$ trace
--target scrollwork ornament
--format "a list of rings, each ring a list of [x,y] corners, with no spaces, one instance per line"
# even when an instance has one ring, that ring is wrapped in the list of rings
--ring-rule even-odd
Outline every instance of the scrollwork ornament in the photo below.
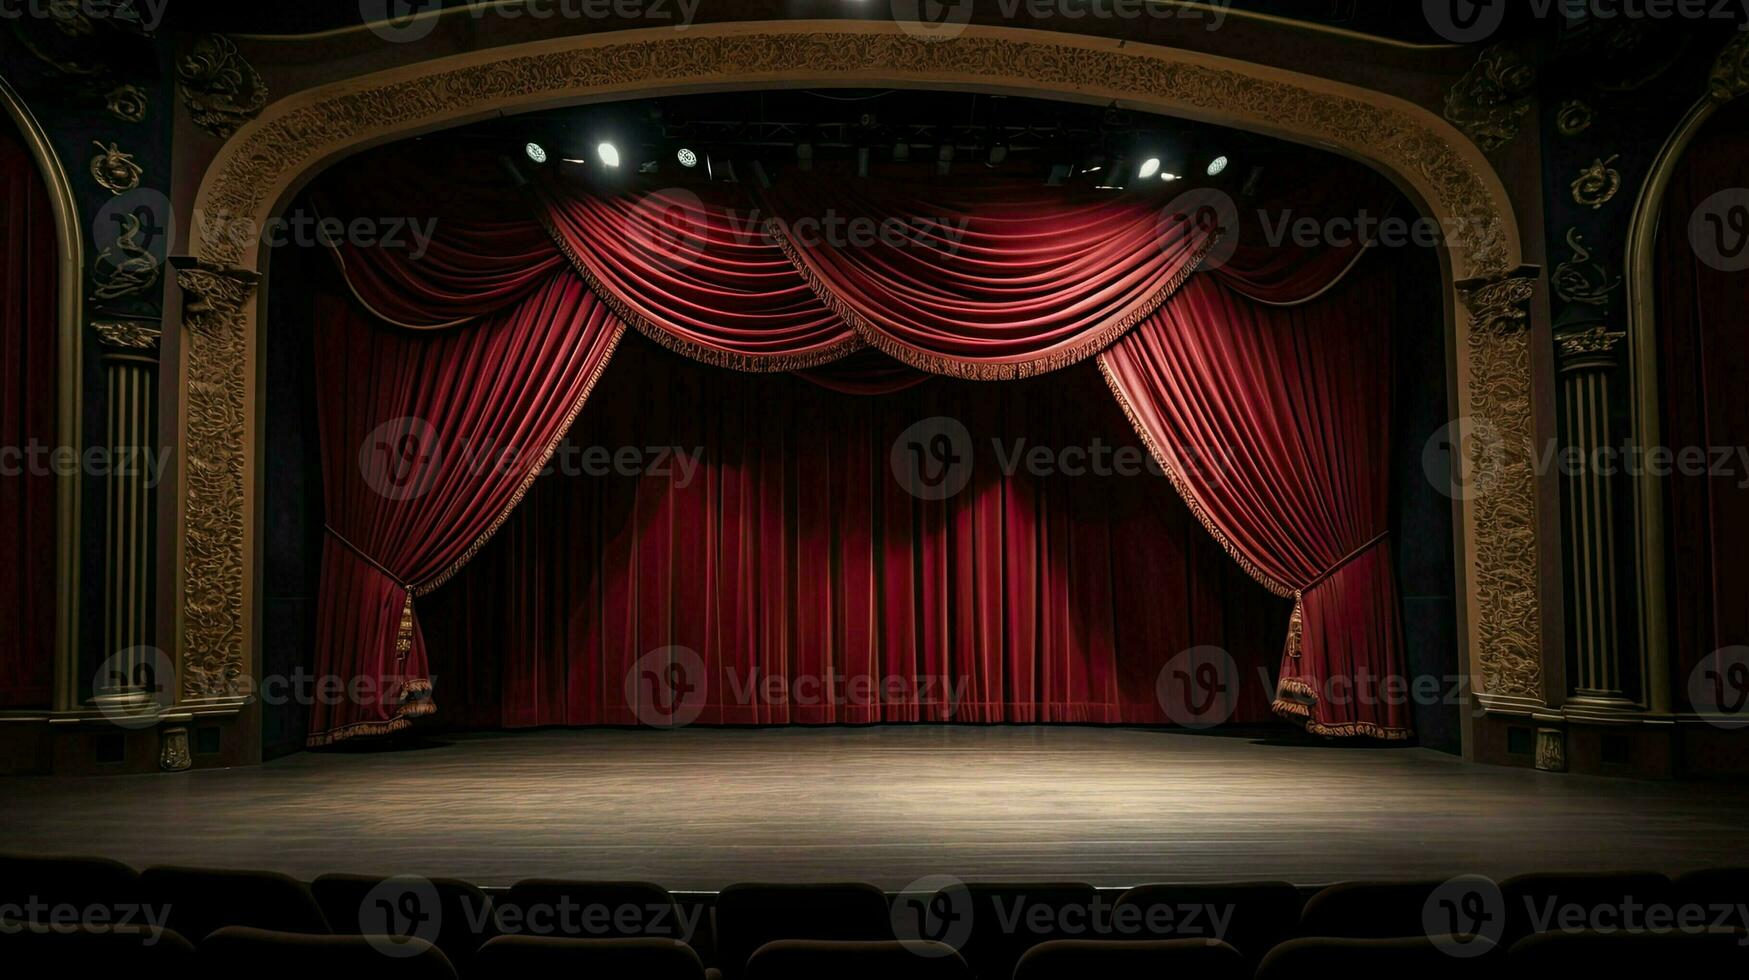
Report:
[[[149,102],[147,93],[138,86],[130,84],[121,84],[110,90],[105,97],[106,110],[114,117],[125,122],[136,123],[142,121],[145,117]]]
[[[1607,305],[1609,294],[1622,285],[1620,276],[1611,277],[1602,264],[1592,261],[1592,253],[1585,246],[1582,234],[1575,228],[1567,231],[1566,240],[1572,255],[1556,267],[1551,277],[1551,289],[1564,301],[1599,307]]]
[[[1602,325],[1595,325],[1585,329],[1559,334],[1556,338],[1557,348],[1564,359],[1611,354],[1626,336],[1625,331],[1611,330]]]
[[[120,150],[117,144],[112,142],[106,146],[100,142],[93,143],[99,152],[91,160],[89,169],[94,181],[114,195],[120,195],[139,187],[143,170],[132,154]]]
[[[162,332],[154,323],[135,320],[115,320],[111,321],[96,321],[91,324],[92,328],[98,335],[104,346],[120,350],[150,352],[158,351]]]
[[[1584,169],[1571,185],[1571,193],[1575,203],[1598,210],[1611,201],[1619,194],[1622,186],[1622,174],[1611,166],[1619,157],[1619,153],[1606,159],[1598,159],[1590,166]]]
[[[1731,42],[1727,44],[1714,63],[1709,80],[1709,95],[1715,100],[1722,103],[1749,94],[1749,33],[1738,32]]]
[[[260,75],[241,55],[232,41],[222,35],[210,34],[199,37],[190,49],[178,59],[176,70],[179,90],[195,124],[208,133],[226,139],[241,126],[255,117],[266,104],[268,93],[266,84]]]
[[[1445,117],[1465,133],[1485,152],[1493,152],[1514,139],[1531,107],[1537,71],[1514,48],[1504,45],[1496,45],[1483,51],[1475,65],[1462,77],[1447,95],[1445,102]]]
[[[1589,129],[1594,121],[1594,113],[1589,105],[1579,99],[1570,99],[1563,103],[1557,112],[1556,120],[1557,130],[1562,136],[1570,138],[1578,135]]]
[[[145,292],[161,281],[161,261],[139,242],[145,228],[137,214],[127,213],[121,216],[121,229],[114,242],[99,253],[94,261],[93,277],[95,282],[93,297],[105,302]]]

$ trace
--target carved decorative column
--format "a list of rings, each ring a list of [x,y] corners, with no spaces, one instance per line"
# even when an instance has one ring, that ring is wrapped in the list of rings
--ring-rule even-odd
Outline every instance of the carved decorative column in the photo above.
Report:
[[[94,702],[115,708],[152,702],[152,679],[144,673],[154,667],[140,651],[152,643],[154,484],[160,458],[157,422],[157,374],[161,331],[154,322],[135,320],[96,321],[91,325],[100,339],[108,409],[104,565],[104,667],[92,686]]]
[[[1598,466],[1600,452],[1611,453],[1616,448],[1610,420],[1611,380],[1617,365],[1618,349],[1626,334],[1599,324],[1556,334],[1562,408],[1562,449],[1574,465],[1564,468],[1565,518],[1568,531],[1567,566],[1574,629],[1570,644],[1575,652],[1572,699],[1603,707],[1626,708],[1634,706],[1625,695],[1617,602],[1617,551],[1615,539],[1614,466]]]
[[[182,703],[239,702],[253,665],[249,644],[250,614],[245,603],[251,509],[249,480],[251,393],[250,326],[259,273],[184,257],[172,258],[183,294],[184,343],[187,356],[183,429],[184,536],[177,570],[185,610],[177,662]]]

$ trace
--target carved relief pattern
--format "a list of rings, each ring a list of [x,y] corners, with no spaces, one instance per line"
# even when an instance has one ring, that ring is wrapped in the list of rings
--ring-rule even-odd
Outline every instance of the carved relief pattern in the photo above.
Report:
[[[135,351],[156,351],[159,347],[161,332],[154,323],[134,320],[96,321],[90,324],[106,347]]]
[[[189,51],[178,60],[177,77],[183,100],[197,126],[217,137],[229,137],[237,128],[257,115],[267,102],[268,90],[261,76],[240,54],[228,38],[215,34],[199,37]]]
[[[1727,102],[1749,93],[1749,33],[1739,32],[1723,50],[1716,60],[1710,76],[1709,89],[1711,97],[1720,102]]]
[[[1503,201],[1496,198],[1481,168],[1447,135],[1401,110],[1215,66],[1174,63],[1143,53],[974,36],[924,44],[905,35],[846,31],[803,34],[692,35],[525,55],[342,91],[251,124],[222,152],[201,195],[202,228],[259,227],[283,187],[316,160],[394,125],[406,128],[450,119],[458,106],[496,105],[581,93],[792,74],[804,70],[1012,82],[1018,79],[1061,91],[1087,91],[1092,79],[1109,91],[1148,93],[1186,109],[1343,148],[1414,180],[1438,213],[1451,217],[1446,233],[1456,279],[1499,278],[1512,272]],[[222,234],[199,238],[192,247],[204,268],[181,272],[182,285],[206,300],[189,311],[188,470],[185,555],[187,608],[185,689],[191,696],[223,692],[226,678],[245,669],[240,598],[244,589],[242,488],[247,331],[251,329],[244,282],[217,270],[250,262],[253,237]],[[1481,631],[1492,691],[1536,692],[1540,682],[1533,495],[1527,458],[1512,457],[1523,468],[1484,502],[1485,517],[1478,521]],[[1476,411],[1529,443],[1529,353],[1520,313],[1514,327],[1471,330],[1471,356],[1476,359]]]
[[[1525,117],[1530,111],[1537,72],[1510,47],[1497,45],[1482,52],[1477,62],[1446,96],[1445,116],[1486,152],[1492,152],[1515,139]]]
[[[203,263],[178,270],[177,280],[185,293],[184,313],[190,347],[187,378],[186,505],[183,662],[180,671],[184,699],[221,697],[237,693],[237,679],[246,675],[242,596],[245,571],[243,567],[246,373],[245,314],[255,290],[254,274]]]
[[[1528,308],[1536,278],[1520,276],[1495,280],[1462,291],[1470,316],[1468,347],[1470,358],[1469,412],[1473,418],[1487,422],[1500,441],[1496,446],[1471,445],[1471,466],[1484,465],[1483,454],[1490,454],[1487,464],[1499,467],[1486,491],[1473,498],[1475,533],[1475,639],[1485,693],[1542,699],[1532,405],[1531,351],[1528,330]]]

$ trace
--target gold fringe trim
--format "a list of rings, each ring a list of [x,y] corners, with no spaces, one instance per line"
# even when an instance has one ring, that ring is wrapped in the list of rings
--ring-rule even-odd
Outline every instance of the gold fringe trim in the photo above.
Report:
[[[387,735],[410,728],[415,718],[428,716],[437,713],[437,705],[429,698],[434,686],[428,678],[415,678],[407,681],[401,689],[401,701],[394,718],[384,722],[358,722],[307,736],[306,748],[318,748],[358,737],[374,737]]]
[[[396,642],[397,661],[404,661],[409,654],[412,647],[414,625],[413,596],[410,590],[404,592],[404,601],[399,623]]]
[[[817,367],[837,361],[865,346],[861,338],[854,333],[830,344],[797,354],[765,356],[723,351],[684,338],[652,321],[626,303],[610,289],[581,254],[574,249],[554,222],[543,202],[538,202],[534,208],[537,218],[575,271],[616,316],[652,341],[680,355],[699,362],[745,373],[783,373]]]
[[[1361,736],[1390,741],[1408,740],[1412,735],[1409,729],[1389,728],[1366,722],[1352,722],[1333,725],[1327,725],[1313,721],[1308,721],[1305,727],[1309,733],[1328,737],[1350,737]]]
[[[1137,413],[1116,378],[1105,356],[1102,352],[1097,361],[1099,368],[1122,411],[1149,453],[1161,466],[1170,481],[1193,515],[1210,535],[1246,573],[1269,591],[1281,597],[1299,598],[1297,590],[1286,586],[1264,572],[1237,549],[1210,517],[1173,460],[1142,423]]]
[[[765,229],[822,303],[845,320],[862,342],[907,365],[930,373],[980,381],[1016,380],[1054,372],[1099,353],[1152,314],[1194,274],[1221,239],[1218,231],[1201,245],[1185,266],[1149,295],[1138,301],[1130,310],[1068,347],[1023,361],[972,361],[921,352],[903,343],[870,324],[819,277],[784,231],[776,217],[766,220]]]
[[[1272,712],[1303,724],[1309,722],[1311,717],[1311,706],[1291,699],[1277,698],[1271,703]]]
[[[626,328],[622,321],[616,325],[599,360],[550,441],[542,450],[538,459],[523,478],[510,500],[489,526],[481,533],[458,559],[432,579],[409,588],[409,611],[412,596],[423,597],[445,584],[478,554],[510,517],[558,449],[610,363]]]

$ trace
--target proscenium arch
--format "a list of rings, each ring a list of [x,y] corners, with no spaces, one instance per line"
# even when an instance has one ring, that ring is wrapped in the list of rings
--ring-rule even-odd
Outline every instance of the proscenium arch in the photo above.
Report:
[[[1625,257],[1629,379],[1632,435],[1641,448],[1663,445],[1656,304],[1656,254],[1659,228],[1668,189],[1687,150],[1709,121],[1729,103],[1749,94],[1749,35],[1739,33],[1721,52],[1710,75],[1708,91],[1687,112],[1656,155],[1640,191],[1629,226]],[[1669,665],[1669,637],[1666,611],[1665,522],[1662,479],[1646,469],[1634,481],[1636,541],[1635,562],[1642,653],[1647,681],[1647,709],[1654,715],[1668,715],[1674,710]]]
[[[1434,113],[1402,99],[1323,78],[1173,48],[1012,28],[973,26],[951,40],[923,41],[893,22],[785,21],[627,31],[501,47],[413,64],[295,93],[271,105],[229,139],[209,164],[188,219],[190,255],[178,275],[185,294],[180,425],[186,462],[178,489],[177,657],[184,703],[237,702],[224,678],[254,675],[258,503],[251,492],[258,456],[258,354],[266,291],[257,289],[262,229],[307,178],[334,160],[365,147],[497,115],[567,105],[713,90],[844,84],[845,78],[888,87],[957,88],[1107,104],[1222,124],[1335,151],[1374,166],[1418,200],[1443,229],[1455,412],[1503,435],[1500,469],[1488,495],[1461,500],[1460,619],[1466,671],[1484,697],[1512,704],[1541,703],[1540,617],[1529,338],[1522,306],[1532,281],[1522,274],[1519,230],[1503,185],[1477,147]]]
[[[0,78],[0,103],[34,157],[48,192],[57,238],[57,438],[60,445],[82,449],[81,391],[84,243],[73,189],[45,131],[15,90],[4,78]],[[80,509],[80,475],[76,469],[57,478],[56,556],[55,665],[51,711],[71,711],[77,707],[78,596]]]

